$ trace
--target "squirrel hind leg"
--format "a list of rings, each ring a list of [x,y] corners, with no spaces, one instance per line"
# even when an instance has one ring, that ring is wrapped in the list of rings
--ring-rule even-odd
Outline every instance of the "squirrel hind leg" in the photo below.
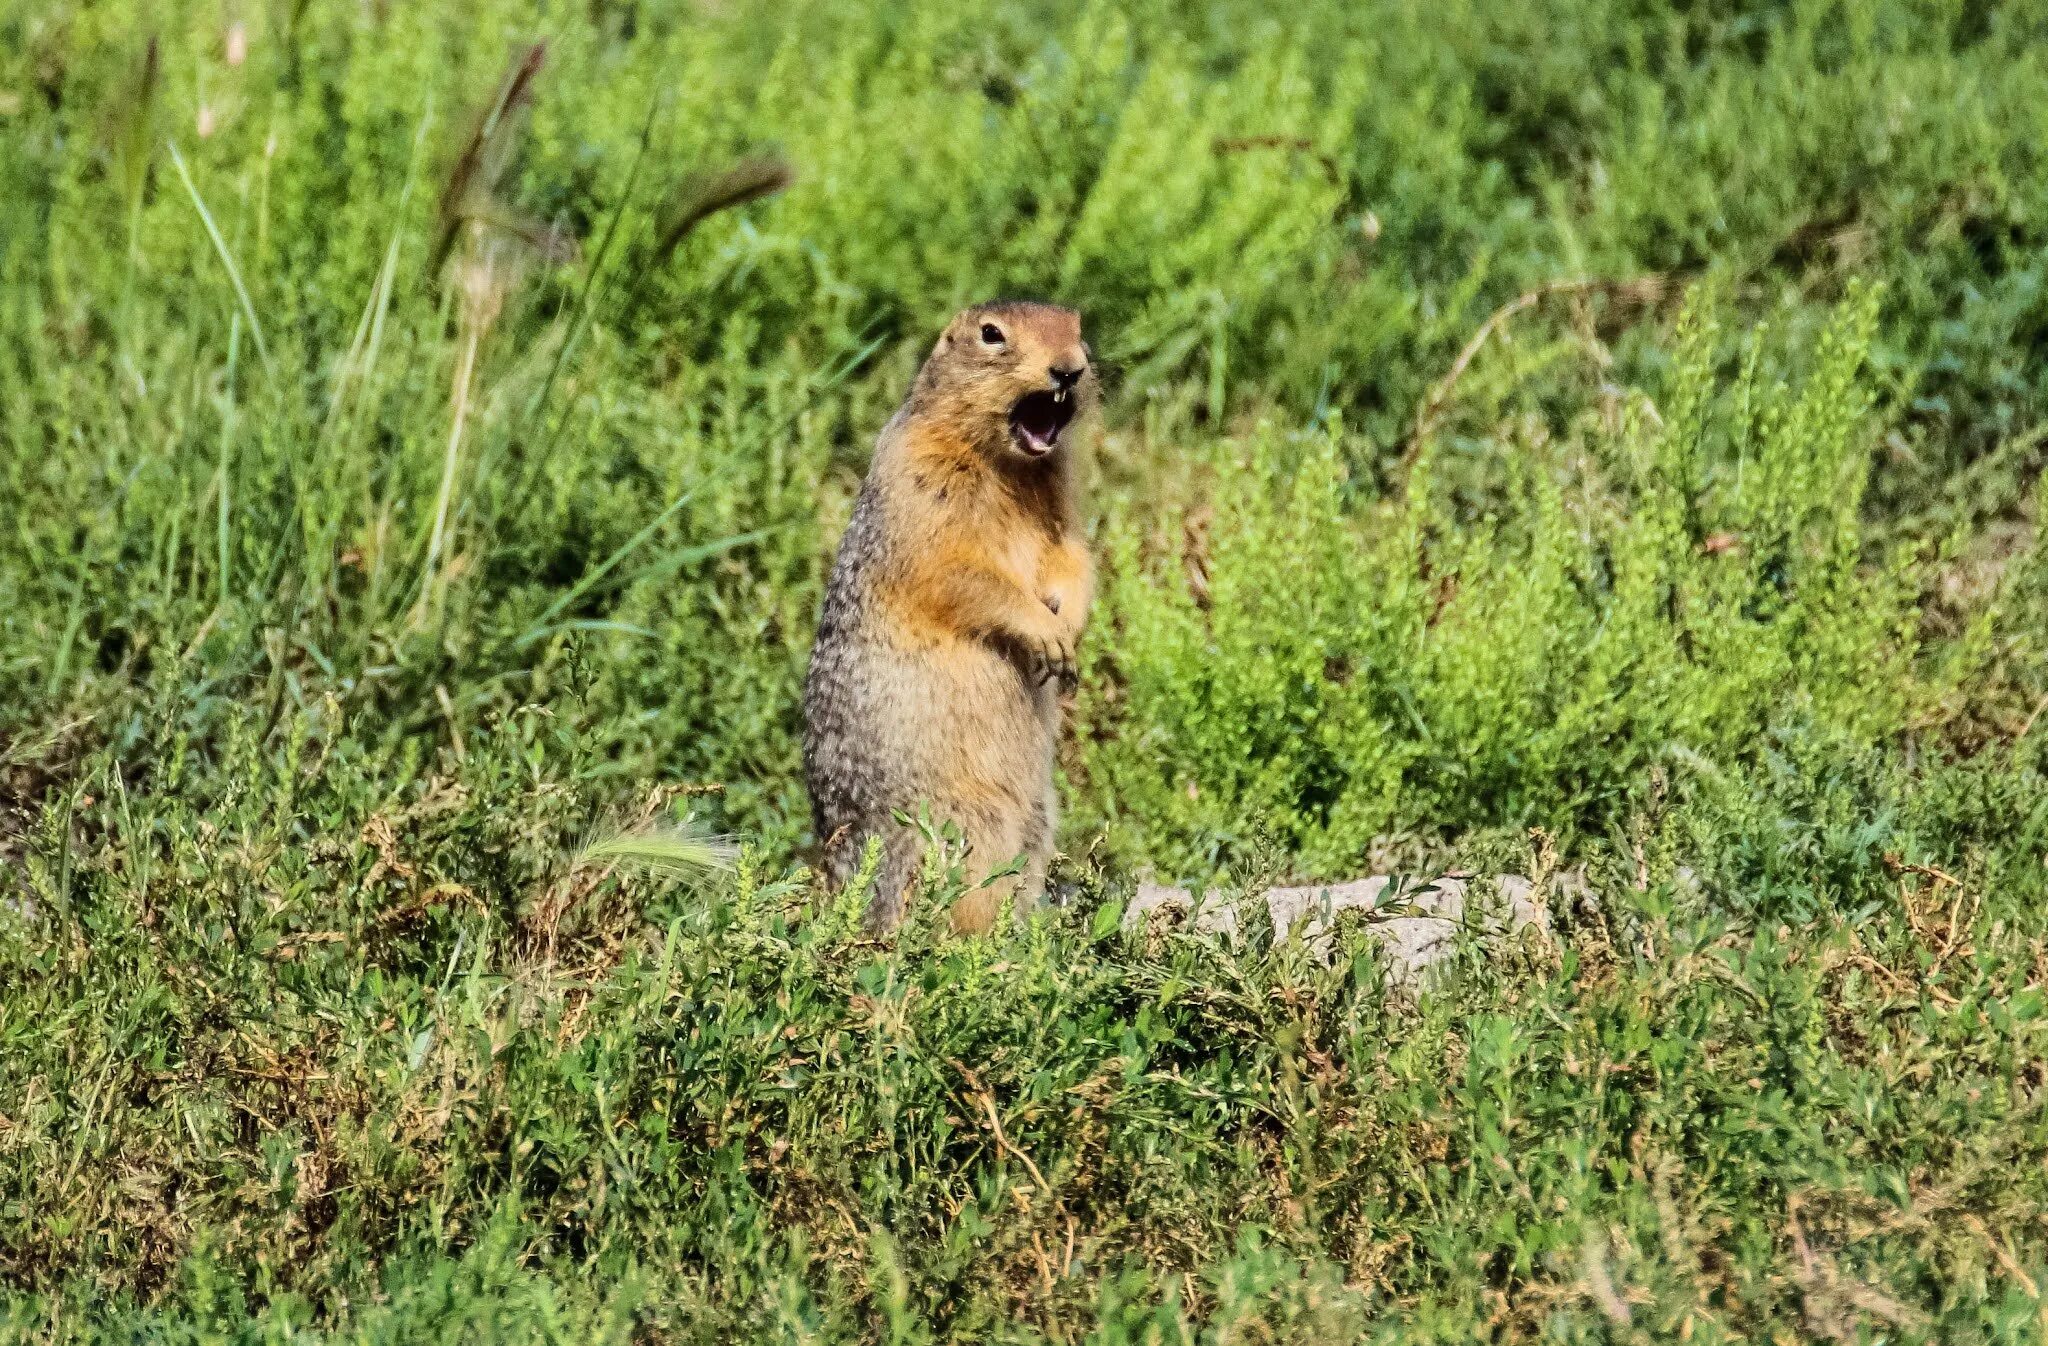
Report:
[[[1046,863],[1041,856],[1029,856],[1022,872],[984,883],[963,896],[949,911],[950,923],[954,933],[962,935],[983,935],[992,930],[1006,901],[1013,901],[1013,915],[1020,921],[1039,905],[1045,885]]]
[[[1036,817],[1025,819],[1020,829],[1001,829],[1003,835],[977,847],[970,859],[970,877],[981,885],[962,896],[949,913],[954,933],[979,935],[991,931],[1006,900],[1014,900],[1014,915],[1020,920],[1038,905],[1045,887],[1050,851],[1050,836]],[[1025,862],[1019,872],[986,882],[988,872],[1015,859],[1021,851]]]
[[[870,933],[880,935],[892,933],[902,922],[910,892],[917,879],[923,852],[922,839],[915,830],[893,824],[882,832],[882,853],[866,915],[866,926]]]

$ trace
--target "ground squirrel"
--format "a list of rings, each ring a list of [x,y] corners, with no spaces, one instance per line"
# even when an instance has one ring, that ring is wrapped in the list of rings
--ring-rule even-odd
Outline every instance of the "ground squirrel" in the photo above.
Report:
[[[1092,599],[1092,570],[1077,518],[1070,425],[1096,401],[1096,383],[1077,313],[1037,303],[995,303],[966,310],[953,319],[922,366],[905,403],[884,428],[831,573],[805,691],[805,763],[827,878],[836,890],[854,877],[870,836],[882,838],[882,863],[867,915],[871,929],[894,929],[920,864],[922,837],[893,818],[928,805],[933,821],[955,823],[967,841],[970,879],[978,882],[1022,855],[1024,870],[971,891],[951,912],[956,931],[985,932],[1008,895],[1024,910],[1042,893],[1056,816],[1051,770],[1060,720],[1059,685],[1074,678],[1076,646]]]

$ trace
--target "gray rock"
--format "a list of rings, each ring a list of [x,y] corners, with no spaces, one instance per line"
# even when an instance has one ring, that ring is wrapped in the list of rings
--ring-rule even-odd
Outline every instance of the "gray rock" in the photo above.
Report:
[[[1331,957],[1338,914],[1350,909],[1366,912],[1367,928],[1387,957],[1390,980],[1403,990],[1420,990],[1428,970],[1452,953],[1459,930],[1469,928],[1482,937],[1512,935],[1531,928],[1550,933],[1549,913],[1529,878],[1519,875],[1497,876],[1493,900],[1467,908],[1473,881],[1471,875],[1451,874],[1420,882],[1380,875],[1341,883],[1271,888],[1262,894],[1276,942],[1298,936],[1317,957]],[[1185,922],[1196,930],[1236,943],[1240,928],[1240,901],[1209,894],[1198,903],[1187,888],[1141,883],[1125,914],[1126,928],[1168,928]]]

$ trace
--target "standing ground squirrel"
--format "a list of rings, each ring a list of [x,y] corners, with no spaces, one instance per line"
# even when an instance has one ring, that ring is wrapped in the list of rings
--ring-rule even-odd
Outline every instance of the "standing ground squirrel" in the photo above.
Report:
[[[969,844],[969,875],[976,882],[1022,855],[1025,871],[971,891],[951,912],[956,931],[985,932],[1012,892],[1021,911],[1036,901],[1043,887],[1056,816],[1051,771],[1060,721],[1059,686],[1075,676],[1075,650],[1092,598],[1091,566],[1077,517],[1069,424],[1095,402],[1096,386],[1077,313],[1037,303],[995,303],[966,310],[953,319],[922,366],[906,401],[883,430],[831,574],[805,690],[805,768],[828,881],[836,890],[854,877],[870,836],[882,838],[882,860],[867,918],[872,929],[894,929],[921,861],[921,835],[894,819],[928,804],[933,821],[957,824]]]

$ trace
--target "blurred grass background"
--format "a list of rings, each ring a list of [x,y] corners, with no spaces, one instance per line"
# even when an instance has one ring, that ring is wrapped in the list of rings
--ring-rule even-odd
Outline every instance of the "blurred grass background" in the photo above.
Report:
[[[28,1338],[222,1340],[2042,1340],[2048,821],[2039,470],[2048,448],[2048,11],[2032,3],[1252,3],[876,4],[0,0],[0,1330]],[[992,943],[868,942],[808,886],[796,701],[823,574],[873,440],[938,326],[959,304],[1014,293],[1079,306],[1110,385],[1085,477],[1104,585],[1062,769],[1071,909]],[[1363,933],[1326,969],[1294,950],[1119,931],[1120,906],[1141,876],[1220,886],[1453,865],[1534,873],[1557,900],[1555,936],[1510,953],[1476,950],[1419,1006],[1387,993]],[[1551,880],[1581,866],[1599,903],[1575,906]]]

